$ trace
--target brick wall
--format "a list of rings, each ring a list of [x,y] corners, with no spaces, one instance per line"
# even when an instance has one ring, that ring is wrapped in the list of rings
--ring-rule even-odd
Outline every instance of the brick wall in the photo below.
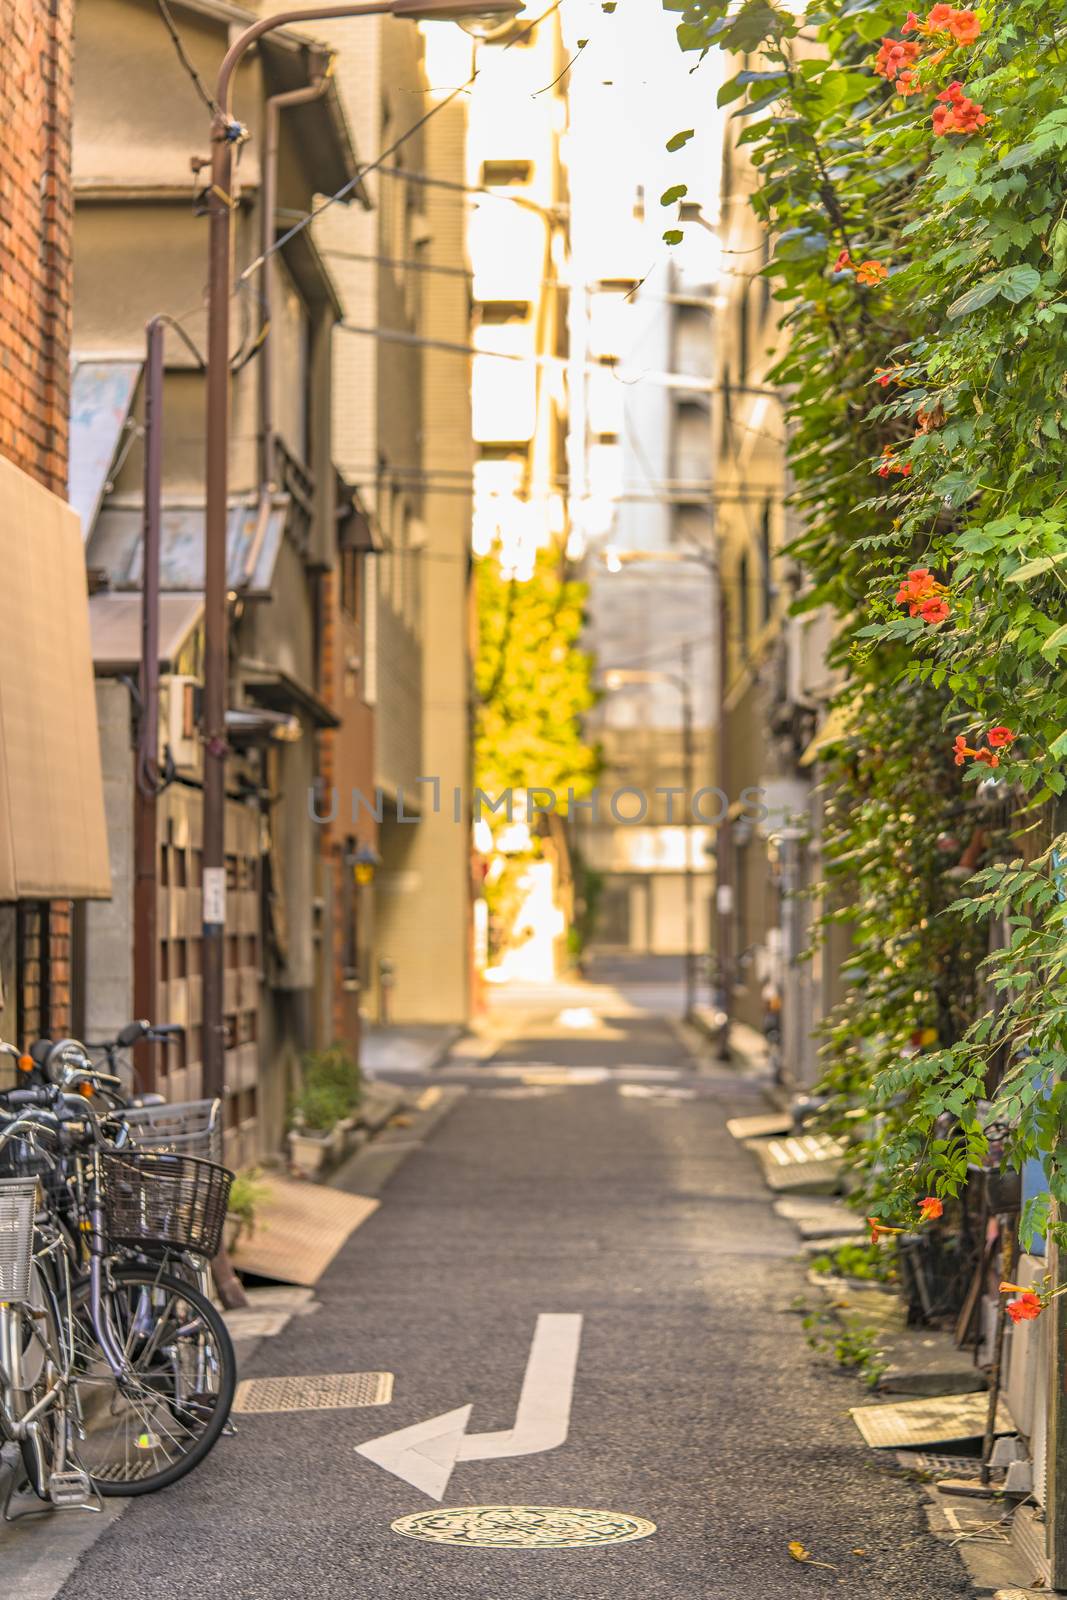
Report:
[[[0,0],[0,37],[4,42],[4,67],[0,77],[0,451],[30,475],[58,494],[66,496],[68,384],[71,316],[71,200],[70,171],[72,0]]]
[[[70,167],[73,0],[0,0],[0,35],[5,49],[0,81],[0,452],[48,489],[66,499],[72,283],[71,260],[72,201]],[[18,959],[20,1028],[24,1041],[39,1031],[58,1036],[71,1029],[71,903],[61,902],[48,906],[25,906],[20,917]]]

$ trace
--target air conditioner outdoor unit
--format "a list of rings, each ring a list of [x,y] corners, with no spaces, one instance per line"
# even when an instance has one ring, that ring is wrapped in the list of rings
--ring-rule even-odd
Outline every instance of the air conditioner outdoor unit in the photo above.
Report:
[[[183,675],[164,675],[160,680],[159,757],[162,765],[169,745],[171,759],[178,768],[196,767],[198,750],[197,713],[198,681],[195,677]]]

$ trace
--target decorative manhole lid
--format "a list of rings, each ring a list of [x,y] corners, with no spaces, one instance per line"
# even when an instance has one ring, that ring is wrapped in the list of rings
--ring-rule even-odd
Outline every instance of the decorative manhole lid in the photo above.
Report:
[[[392,1398],[394,1375],[388,1372],[360,1372],[353,1373],[246,1379],[238,1384],[232,1410],[239,1414],[272,1413],[309,1410],[355,1408],[388,1404]]]
[[[642,1539],[656,1532],[656,1525],[647,1519],[619,1512],[547,1506],[510,1505],[449,1508],[419,1512],[399,1519],[392,1524],[393,1531],[406,1536],[453,1546],[512,1549],[593,1547]]]

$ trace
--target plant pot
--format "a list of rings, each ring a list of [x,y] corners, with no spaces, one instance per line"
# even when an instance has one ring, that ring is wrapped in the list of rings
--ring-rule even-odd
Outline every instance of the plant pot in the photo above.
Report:
[[[223,1235],[223,1246],[227,1254],[233,1254],[245,1230],[243,1219],[238,1216],[228,1213],[225,1219]]]
[[[343,1137],[337,1127],[326,1133],[314,1133],[306,1129],[290,1131],[288,1135],[290,1158],[292,1165],[305,1176],[316,1177],[328,1166],[336,1161],[341,1147],[339,1142]]]

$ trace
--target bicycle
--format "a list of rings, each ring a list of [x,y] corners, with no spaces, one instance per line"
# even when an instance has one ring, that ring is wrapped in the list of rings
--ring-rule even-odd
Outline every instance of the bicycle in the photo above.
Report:
[[[187,1274],[173,1266],[211,1258],[218,1249],[232,1173],[189,1155],[132,1149],[112,1104],[99,1116],[91,1102],[98,1091],[108,1100],[120,1098],[114,1078],[94,1067],[77,1041],[64,1041],[35,1066],[57,1080],[7,1092],[0,1100],[52,1114],[60,1153],[47,1187],[48,1220],[74,1270],[61,1305],[71,1357],[69,1378],[81,1468],[95,1493],[106,1496],[150,1493],[177,1480],[207,1456],[226,1424],[237,1380],[232,1344],[219,1312]],[[40,1474],[30,1484],[42,1493]]]

